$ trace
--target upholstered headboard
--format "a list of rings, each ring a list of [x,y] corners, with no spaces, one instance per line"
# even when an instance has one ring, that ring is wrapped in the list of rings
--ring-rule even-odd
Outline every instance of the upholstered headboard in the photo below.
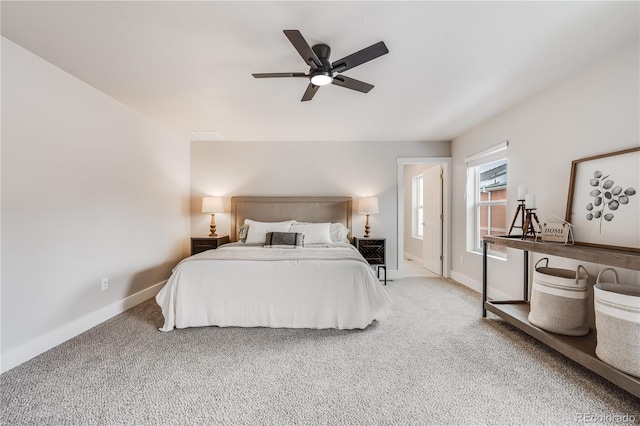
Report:
[[[231,224],[230,241],[237,241],[240,227],[244,224],[245,219],[266,222],[284,221],[291,219],[302,222],[324,222],[341,223],[351,230],[352,218],[352,197],[264,197],[240,196],[231,198]]]

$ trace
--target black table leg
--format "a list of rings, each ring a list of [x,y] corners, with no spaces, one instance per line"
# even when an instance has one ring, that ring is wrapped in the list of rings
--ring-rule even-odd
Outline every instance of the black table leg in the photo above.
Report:
[[[377,269],[377,274],[378,280],[380,277],[380,269],[382,268],[384,271],[384,284],[386,287],[387,283],[387,274],[386,265],[379,265]]]
[[[485,302],[487,301],[487,253],[488,247],[487,249],[488,243],[485,241],[483,241],[483,258],[482,263],[483,267],[482,282],[482,317],[486,319],[487,313],[485,306]]]
[[[524,301],[529,301],[529,252],[526,250],[524,250],[524,268],[523,285],[523,289],[524,293],[523,298]]]

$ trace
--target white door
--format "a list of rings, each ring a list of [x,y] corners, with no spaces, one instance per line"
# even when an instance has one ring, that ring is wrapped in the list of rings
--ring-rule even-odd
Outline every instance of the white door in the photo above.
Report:
[[[443,209],[442,194],[443,190],[442,171],[442,166],[438,164],[426,169],[423,173],[423,220],[423,263],[424,267],[437,274],[442,276],[443,268],[443,254],[442,250],[443,226]]]

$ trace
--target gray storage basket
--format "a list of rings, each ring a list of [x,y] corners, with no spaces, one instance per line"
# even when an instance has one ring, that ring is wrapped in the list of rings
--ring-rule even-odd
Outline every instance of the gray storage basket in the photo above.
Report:
[[[559,334],[574,336],[582,336],[588,334],[589,330],[588,317],[589,308],[588,297],[588,271],[580,264],[575,271],[548,267],[549,258],[542,258],[535,265],[534,276],[530,304],[530,312],[528,318],[530,323],[544,330]],[[547,264],[542,268],[537,265],[545,259]]]
[[[640,286],[619,284],[617,272],[611,268],[607,268],[599,272],[594,289],[594,301],[597,337],[596,354],[602,361],[628,374],[640,377]],[[605,283],[601,282],[602,275],[607,272],[613,272],[614,283]]]

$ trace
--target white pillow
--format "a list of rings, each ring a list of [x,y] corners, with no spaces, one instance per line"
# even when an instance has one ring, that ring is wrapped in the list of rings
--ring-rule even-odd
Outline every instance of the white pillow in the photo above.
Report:
[[[340,223],[331,223],[330,228],[330,237],[332,242],[344,242],[349,243],[348,236],[350,231],[347,227]]]
[[[246,243],[250,244],[253,243],[257,243],[264,244],[267,232],[289,232],[292,224],[295,221],[291,220],[282,222],[260,222],[246,219],[244,224],[249,224],[249,229],[247,234]]]
[[[304,244],[326,244],[331,243],[330,230],[330,223],[294,223],[291,227],[290,231],[293,232],[303,233],[305,235],[304,240]]]

